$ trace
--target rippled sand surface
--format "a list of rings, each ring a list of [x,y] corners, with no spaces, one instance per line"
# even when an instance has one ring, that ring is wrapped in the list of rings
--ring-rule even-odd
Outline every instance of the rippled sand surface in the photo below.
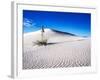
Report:
[[[90,66],[91,64],[90,44],[90,40],[89,39],[86,39],[82,40],[78,40],[71,42],[66,42],[52,45],[46,46],[35,46],[30,48],[29,46],[29,48],[25,48],[23,55],[23,69],[31,69],[46,68],[51,68],[66,67],[73,67],[86,66]]]

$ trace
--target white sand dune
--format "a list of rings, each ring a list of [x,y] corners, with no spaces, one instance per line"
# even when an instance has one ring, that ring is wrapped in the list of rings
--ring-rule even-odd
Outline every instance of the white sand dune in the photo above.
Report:
[[[40,31],[24,34],[24,43],[23,60],[23,69],[33,69],[46,68],[50,68],[67,67],[73,67],[86,66],[90,66],[91,64],[91,55],[90,42],[90,38],[86,38],[70,35],[72,34],[65,34],[57,32],[54,31],[49,29],[45,29],[45,38],[49,39],[48,40],[48,43],[57,43],[55,44],[45,46],[41,46],[35,45],[34,44],[35,41],[41,39],[41,33]]]

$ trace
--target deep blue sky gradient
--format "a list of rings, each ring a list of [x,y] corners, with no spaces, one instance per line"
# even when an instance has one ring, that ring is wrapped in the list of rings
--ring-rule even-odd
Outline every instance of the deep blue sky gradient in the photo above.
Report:
[[[42,25],[46,26],[45,27],[45,28],[49,28],[65,32],[67,32],[75,34],[79,36],[90,36],[91,32],[91,14],[89,13],[83,13],[67,12],[59,12],[43,11],[37,11],[27,10],[23,10],[23,29],[24,33],[26,33],[39,30],[39,28],[40,30]]]

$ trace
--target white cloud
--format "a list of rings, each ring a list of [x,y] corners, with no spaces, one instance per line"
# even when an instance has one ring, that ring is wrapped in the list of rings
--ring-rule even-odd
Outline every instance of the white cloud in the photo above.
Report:
[[[24,18],[23,22],[23,26],[27,28],[30,28],[35,27],[36,23],[32,20],[30,19]]]

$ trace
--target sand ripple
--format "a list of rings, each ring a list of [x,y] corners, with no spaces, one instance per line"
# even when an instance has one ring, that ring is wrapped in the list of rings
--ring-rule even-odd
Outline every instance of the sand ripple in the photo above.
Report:
[[[86,66],[90,66],[91,64],[91,54],[90,43],[90,39],[86,39],[82,40],[77,40],[70,42],[66,42],[58,44],[51,45],[45,46],[33,46],[29,47],[31,46],[24,47],[23,58],[23,69],[32,69],[47,68],[51,68],[66,67],[75,67]]]

